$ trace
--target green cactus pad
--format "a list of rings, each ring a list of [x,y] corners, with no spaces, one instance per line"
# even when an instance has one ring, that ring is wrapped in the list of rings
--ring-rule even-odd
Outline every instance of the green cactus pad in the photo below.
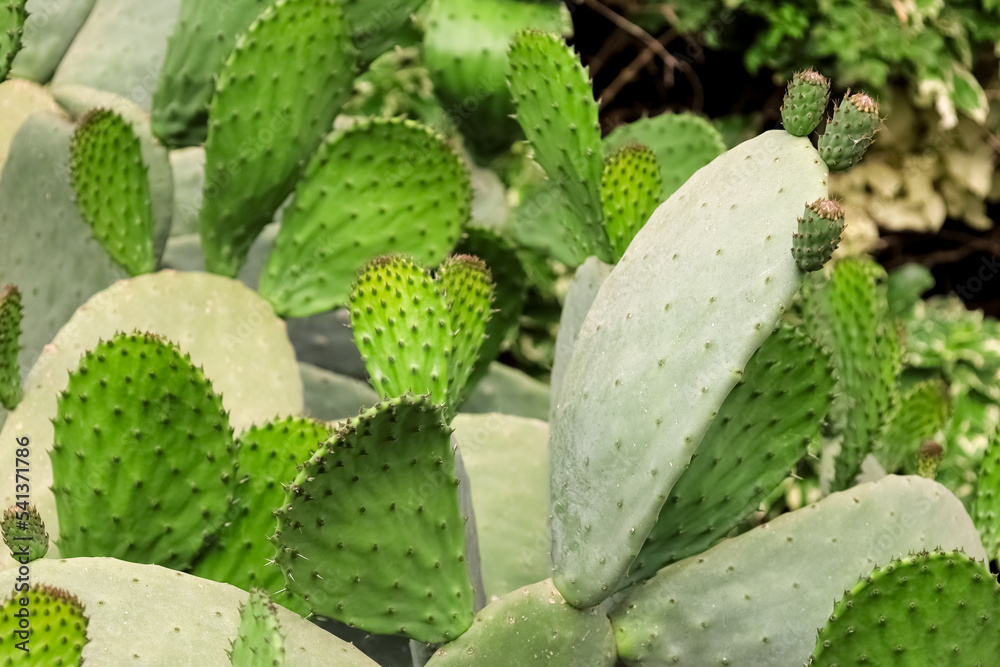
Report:
[[[107,108],[89,112],[77,125],[71,148],[71,174],[77,201],[84,218],[92,228],[95,237],[114,259],[133,275],[152,272],[155,267],[153,243],[154,223],[148,176],[139,141],[131,127],[122,117]]]
[[[655,155],[648,147],[631,143],[607,157],[602,180],[602,200],[605,228],[616,259],[622,256],[637,232],[645,223],[661,201],[662,179]]]
[[[820,438],[820,428],[826,416],[834,384],[830,359],[815,342],[792,328],[784,327],[773,333],[748,362],[741,381],[726,398],[687,469],[672,489],[655,525],[628,575],[633,582],[647,578],[665,565],[702,552],[721,540],[791,473],[797,463]]]
[[[826,77],[811,69],[807,69],[794,74],[786,89],[781,110],[782,122],[786,131],[795,136],[806,137],[816,128],[824,116],[829,99],[830,82]]]
[[[65,324],[26,377],[24,399],[0,432],[0,455],[13,462],[17,438],[29,438],[31,451],[32,498],[52,535],[60,534],[54,498],[48,488],[52,483],[52,468],[46,452],[53,443],[53,421],[57,412],[57,396],[67,385],[69,372],[76,369],[82,356],[105,339],[113,338],[117,332],[138,330],[158,333],[191,354],[194,363],[203,366],[215,389],[224,396],[232,426],[242,431],[254,423],[262,423],[277,414],[299,414],[302,409],[302,388],[294,352],[288,340],[284,324],[258,295],[234,280],[206,274],[164,271],[123,281],[94,296]],[[13,483],[0,490],[0,507],[8,507],[16,501]],[[0,569],[12,564],[8,556],[1,556]],[[58,555],[58,542],[50,551],[50,556]]]
[[[876,440],[873,452],[885,470],[892,472],[905,468],[912,471],[918,448],[924,441],[933,436],[945,425],[951,413],[951,402],[946,384],[940,380],[934,379],[917,383],[901,396],[897,407],[890,417]]]
[[[666,667],[679,661],[692,665],[722,664],[723,658],[734,665],[801,665],[815,645],[816,630],[826,622],[834,599],[877,565],[916,551],[936,548],[963,549],[978,560],[984,557],[977,532],[959,500],[938,483],[918,477],[891,476],[828,496],[820,502],[783,515],[740,536],[725,540],[706,552],[666,567],[651,579],[629,590],[611,613],[621,659],[627,665]]]
[[[47,83],[95,4],[95,0],[30,0],[29,14],[23,30],[28,38],[14,60],[11,73],[14,78],[40,83]]]
[[[23,396],[18,356],[21,348],[20,344],[22,313],[21,293],[16,286],[7,285],[0,292],[0,405],[9,410],[14,410]]]
[[[356,415],[363,409],[378,403],[379,397],[366,382],[332,372],[305,362],[300,362],[299,366],[303,384],[305,407],[304,412],[307,416],[327,422],[340,420]]]
[[[463,0],[431,0],[426,16],[424,56],[436,93],[444,108],[456,122],[470,148],[479,155],[492,156],[502,152],[521,136],[520,127],[512,117],[516,112],[507,86],[508,52],[511,41],[519,31],[532,28],[554,33],[564,32],[565,20],[564,10],[556,4],[528,3],[511,0],[477,0],[474,4]]]
[[[451,321],[447,302],[430,274],[406,258],[387,256],[375,260],[359,274],[351,295],[351,322],[355,340],[368,369],[372,385],[384,400],[409,392],[419,395],[427,393],[433,403],[447,403],[449,399],[449,369],[453,345]]]
[[[235,481],[233,434],[221,400],[203,374],[175,345],[148,334],[121,334],[86,353],[59,398],[52,445],[53,492],[58,512],[60,553],[66,556],[108,555],[136,562],[157,563],[180,570],[189,566],[207,538],[223,526]]]
[[[455,409],[469,393],[468,381],[479,359],[480,350],[486,336],[493,303],[494,285],[491,271],[481,259],[467,255],[455,255],[447,258],[437,271],[437,285],[445,301],[450,320],[450,327],[452,342],[448,363],[448,391],[451,408]]]
[[[339,3],[328,0],[281,0],[268,6],[241,37],[221,70],[209,109],[204,198],[200,220],[206,263],[209,271],[235,277],[254,239],[295,186],[305,161],[316,150],[350,91],[357,63]]]
[[[25,507],[23,503],[11,507],[4,511],[0,528],[2,528],[3,540],[10,550],[14,559],[23,564],[44,557],[49,547],[49,536],[44,523],[37,509],[31,505]]]
[[[661,201],[665,201],[699,169],[708,164],[727,149],[721,135],[710,122],[696,115],[687,113],[666,113],[642,119],[615,129],[604,138],[605,150],[610,152],[632,143],[639,143],[652,149],[660,166],[662,181]]]
[[[129,563],[110,558],[78,558],[63,560],[44,559],[31,564],[31,580],[71,591],[85,606],[90,640],[83,650],[83,665],[196,665],[208,667],[233,667],[228,652],[239,633],[240,607],[248,602],[248,593],[229,585],[213,582],[158,566]],[[285,636],[286,666],[291,667],[378,667],[356,648],[280,606],[277,610],[278,621]],[[11,590],[15,584],[17,569],[0,571],[0,590]]]
[[[149,111],[166,50],[168,38],[177,20],[181,0],[158,0],[152,3],[147,0],[98,0],[55,70],[51,83],[54,87],[70,84],[77,84],[109,92],[131,100],[145,111]]]
[[[657,519],[661,507],[751,356],[770,334],[781,312],[799,288],[802,276],[786,246],[804,204],[826,194],[826,169],[808,140],[773,130],[736,147],[703,168],[654,213],[600,289],[581,328],[561,384],[552,419],[553,554],[556,586],[573,605],[594,605],[615,591]]]
[[[215,89],[215,80],[239,37],[269,4],[266,0],[235,0],[227,2],[223,8],[198,0],[181,0],[177,21],[169,38],[158,82],[152,98],[151,114],[153,131],[165,144],[172,146],[189,146],[202,143],[206,140],[209,104]]]
[[[818,271],[829,261],[839,244],[844,226],[844,210],[838,202],[827,199],[820,199],[806,206],[803,215],[799,220],[798,230],[793,234],[792,254],[799,268],[805,272]]]
[[[352,42],[359,51],[363,61],[370,62],[382,53],[392,48],[403,40],[409,31],[415,32],[411,27],[411,15],[421,8],[426,0],[398,0],[388,3],[383,0],[343,0],[342,4],[346,21],[352,31]]]
[[[488,601],[551,575],[548,527],[549,505],[548,425],[539,420],[494,413],[476,415],[458,414],[453,421],[455,435],[470,482],[475,511],[485,593]]]
[[[573,242],[578,264],[592,254],[605,261],[611,261],[611,248],[603,228],[600,186],[604,160],[598,121],[598,106],[593,96],[588,74],[573,50],[557,35],[529,30],[517,34],[510,47],[508,79],[517,114],[517,119],[534,150],[534,156],[556,187],[564,192],[574,216],[561,219],[563,235]]]
[[[433,266],[442,261],[457,241],[461,227],[469,218],[471,195],[468,173],[461,159],[443,139],[421,124],[400,120],[361,121],[349,129],[329,136],[313,158],[285,215],[258,289],[283,316],[304,317],[346,304],[354,275],[372,259],[392,252],[409,256],[422,265]]]
[[[10,0],[0,7],[0,81],[6,79],[14,59],[21,47],[23,32],[27,14],[25,8],[26,0]]]
[[[274,532],[276,523],[272,512],[281,507],[285,495],[283,486],[295,478],[298,465],[307,460],[330,435],[329,427],[308,419],[290,417],[251,428],[239,437],[236,458],[236,483],[233,495],[235,510],[210,547],[190,571],[196,576],[231,584],[245,590],[260,588],[272,594],[279,603],[304,615],[309,612],[297,599],[276,594],[284,585],[284,574],[273,563],[274,549],[268,540]]]
[[[818,139],[818,150],[822,158],[832,172],[845,170],[858,163],[874,140],[875,133],[879,130],[881,122],[878,105],[872,98],[863,93],[855,93],[841,102],[836,108],[823,133]]]
[[[1000,430],[992,436],[983,457],[977,478],[976,496],[973,517],[981,535],[983,544],[990,559],[1000,558]]]
[[[876,568],[859,582],[838,601],[826,624],[820,631],[809,665],[834,667],[858,664],[889,665],[991,665],[1000,657],[1000,587],[986,564],[959,551],[934,551],[908,556]]]
[[[46,112],[58,116],[64,115],[48,90],[30,81],[11,79],[6,81],[0,81],[0,108],[4,121],[0,128],[0,173],[6,162],[13,138],[26,119],[39,112]]]
[[[445,642],[460,636],[472,623],[473,591],[466,568],[465,527],[459,508],[455,468],[449,430],[443,421],[441,410],[424,397],[404,396],[376,406],[341,426],[332,439],[309,459],[288,489],[273,541],[278,549],[276,560],[286,575],[286,586],[315,612],[378,634],[400,634],[424,642]]]
[[[284,637],[281,630],[277,607],[264,592],[251,588],[248,600],[240,609],[240,627],[230,655],[233,667],[250,666],[264,667],[269,666],[280,667],[285,664],[285,652]]]
[[[81,665],[84,647],[88,642],[88,613],[79,599],[64,590],[49,585],[32,583],[27,591],[19,590],[23,584],[14,587],[10,595],[0,607],[0,662],[6,666],[36,667],[40,665]],[[25,618],[29,629],[25,631]]]
[[[597,608],[581,611],[566,603],[551,580],[547,579],[501,596],[476,615],[474,625],[464,635],[437,650],[426,667],[463,667],[473,664],[484,667],[506,667],[512,665],[533,665],[549,659],[557,664],[579,667],[611,667],[616,664],[617,653],[612,628],[606,616]]]

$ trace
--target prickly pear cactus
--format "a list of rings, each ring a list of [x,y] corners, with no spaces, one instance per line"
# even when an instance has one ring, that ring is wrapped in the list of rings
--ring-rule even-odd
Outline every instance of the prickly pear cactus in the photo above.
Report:
[[[238,41],[221,70],[209,110],[204,199],[200,221],[206,265],[210,271],[229,276],[236,276],[252,243],[293,188],[306,159],[315,151],[348,96],[355,73],[356,57],[339,3],[329,0],[279,0],[265,9]]]
[[[248,601],[240,608],[240,625],[237,637],[234,641],[230,655],[233,666],[252,665],[263,667],[282,667],[285,663],[285,652],[284,639],[278,618],[277,606],[272,602],[266,593],[258,589],[250,589]]]
[[[419,11],[426,0],[397,0],[387,3],[382,0],[343,0],[342,4],[346,23],[352,30],[351,41],[359,51],[362,61],[370,62],[382,53],[405,41],[415,30],[411,25],[411,15]]]
[[[605,228],[616,259],[621,257],[638,231],[661,202],[662,181],[659,166],[652,150],[642,145],[630,144],[609,155],[606,160],[601,187],[601,193]]]
[[[977,478],[977,485],[974,515],[975,522],[982,536],[983,544],[990,559],[1000,558],[1000,430],[993,435],[985,452]]]
[[[804,204],[826,195],[826,168],[808,140],[774,130],[734,148],[698,172],[653,214],[602,286],[584,322],[564,376],[551,423],[554,582],[566,599],[578,607],[595,604],[614,592],[640,550],[670,492],[751,356],[770,334],[779,315],[800,286],[801,274],[786,246]]]
[[[154,221],[148,176],[139,140],[129,124],[111,109],[98,109],[87,114],[77,125],[71,147],[71,176],[77,201],[84,218],[92,228],[95,237],[112,257],[132,275],[152,272],[155,267],[154,246]]]
[[[30,37],[15,57],[11,72],[13,78],[40,83],[47,83],[95,4],[95,0],[31,0],[30,12],[24,26],[24,30]]]
[[[80,600],[65,590],[50,585],[32,583],[27,590],[20,588],[23,584],[16,586],[0,607],[0,660],[4,665],[32,667],[42,664],[53,665],[81,665],[84,648],[88,641],[88,612]]]
[[[467,255],[456,255],[448,257],[437,270],[437,283],[444,298],[450,321],[451,344],[448,353],[448,393],[452,410],[456,410],[468,394],[467,383],[479,358],[480,349],[485,338],[493,304],[494,284],[490,270],[481,259]]]
[[[805,137],[811,134],[822,120],[829,100],[830,82],[826,77],[812,69],[807,69],[794,74],[786,89],[781,110],[782,122],[786,131],[795,136]]]
[[[27,13],[25,9],[26,0],[12,0],[7,2],[0,9],[0,81],[6,79],[16,55],[20,49],[24,26],[27,18]]]
[[[425,397],[405,396],[380,404],[339,426],[334,436],[311,456],[287,490],[285,503],[278,513],[278,529],[272,540],[277,550],[276,561],[285,574],[287,589],[304,600],[312,611],[378,634],[398,634],[429,643],[449,641],[466,632],[473,619],[473,590],[467,570],[464,520],[459,508],[456,473],[450,435],[441,410]]]
[[[107,555],[137,562],[155,563],[178,569],[189,568],[205,540],[224,525],[235,483],[235,449],[227,412],[202,371],[176,346],[151,334],[120,334],[85,354],[59,398],[51,452],[53,487],[59,519],[59,546],[63,556]],[[97,524],[94,517],[105,517]]]
[[[840,171],[845,170],[858,163],[873,141],[875,133],[879,130],[881,121],[877,102],[865,93],[855,93],[841,102],[836,108],[818,141],[818,151],[831,171]]]
[[[820,199],[806,206],[803,215],[799,220],[798,230],[793,234],[792,254],[801,270],[806,272],[817,271],[829,261],[839,244],[844,226],[844,211],[842,206],[834,200]]]
[[[22,504],[12,506],[4,511],[0,525],[5,543],[10,550],[15,560],[23,564],[44,557],[49,547],[49,536],[44,523],[38,511],[34,506]]]
[[[21,294],[15,285],[7,285],[0,292],[0,405],[9,410],[14,410],[23,396],[18,356],[21,348],[20,343],[22,312]]]
[[[56,116],[64,116],[63,112],[56,103],[49,90],[29,81],[18,79],[11,79],[6,81],[0,81],[0,107],[3,111],[4,122],[0,127],[0,173],[7,159],[12,140],[23,123],[34,114],[45,111]]]
[[[826,624],[820,631],[815,648],[808,664],[817,667],[855,664],[894,665],[935,664],[991,665],[1000,653],[1000,587],[985,562],[959,551],[927,551],[898,559],[875,569],[862,579],[837,602]]]
[[[259,292],[272,303],[279,314],[300,318],[347,304],[352,282],[360,268],[380,255],[395,253],[409,256],[422,265],[433,266],[441,262],[457,242],[461,227],[468,221],[472,193],[468,173],[460,158],[443,138],[420,124],[399,119],[362,121],[347,130],[330,135],[317,152],[296,189],[294,200],[287,209],[259,285]]]

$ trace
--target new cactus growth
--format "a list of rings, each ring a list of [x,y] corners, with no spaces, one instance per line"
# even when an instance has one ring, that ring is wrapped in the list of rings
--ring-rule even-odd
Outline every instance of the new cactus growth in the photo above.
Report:
[[[805,272],[818,271],[829,261],[839,244],[844,226],[844,210],[838,202],[827,199],[820,199],[806,206],[803,216],[798,219],[798,229],[793,235],[792,255],[800,269]]]
[[[11,0],[0,7],[0,82],[6,79],[14,59],[21,47],[21,43],[25,22],[28,16],[25,7],[27,0]]]
[[[983,545],[990,559],[1000,558],[1000,431],[997,431],[992,437],[984,454],[978,477],[973,517],[982,537]]]
[[[84,647],[88,642],[88,616],[84,606],[77,597],[62,589],[47,584],[33,584],[26,589],[16,586],[0,607],[0,661],[3,665],[33,667],[39,665],[81,665]]]
[[[3,539],[16,561],[23,564],[44,557],[49,548],[49,536],[44,523],[38,511],[34,506],[22,503],[11,507],[4,511],[0,527],[2,529]]]
[[[786,131],[795,136],[805,137],[812,133],[823,118],[829,100],[830,82],[826,77],[812,69],[807,69],[794,74],[786,89],[781,110],[782,122]]]
[[[642,145],[630,144],[607,156],[602,180],[601,195],[605,228],[616,258],[620,258],[638,231],[660,203],[662,186],[659,166],[652,150]]]
[[[20,341],[22,313],[21,293],[16,286],[6,285],[0,293],[0,405],[9,410],[13,410],[21,400],[22,388],[18,356],[21,348]]]
[[[285,663],[285,644],[278,616],[277,608],[265,592],[258,589],[250,589],[248,601],[240,608],[240,625],[237,637],[233,642],[230,656],[233,667],[247,666],[270,667],[282,667]]]
[[[873,141],[875,133],[879,130],[881,121],[877,102],[865,93],[855,93],[841,102],[836,108],[818,141],[818,151],[831,171],[840,171],[845,170],[858,163]]]
[[[817,667],[834,667],[852,664],[895,665],[939,664],[992,665],[1000,653],[1000,590],[995,577],[980,559],[958,551],[923,552],[887,563],[862,579],[837,602],[828,621],[819,634],[809,665]]]
[[[939,465],[943,459],[944,451],[941,445],[932,441],[927,441],[921,445],[919,449],[917,469],[919,476],[930,479],[934,479]]]
[[[78,124],[73,136],[70,165],[76,198],[84,218],[91,227],[95,236],[111,257],[133,275],[151,272],[155,268],[154,245],[154,220],[148,175],[139,140],[129,124],[118,114],[108,109],[97,109],[85,115]]]
[[[879,461],[887,471],[894,471],[903,467],[905,463],[911,463],[914,457],[927,439],[932,437],[946,424],[951,412],[951,402],[946,384],[939,380],[927,380],[916,384],[899,397],[898,404],[875,441],[874,452]]]

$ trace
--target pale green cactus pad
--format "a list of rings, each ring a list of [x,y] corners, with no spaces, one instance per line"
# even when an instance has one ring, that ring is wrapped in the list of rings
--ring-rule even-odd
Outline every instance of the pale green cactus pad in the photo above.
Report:
[[[302,379],[305,405],[303,410],[307,416],[327,422],[340,420],[357,415],[362,409],[373,406],[380,399],[368,383],[351,377],[345,376],[305,362],[300,362],[299,366]]]
[[[310,163],[287,210],[258,289],[283,316],[304,317],[347,304],[353,278],[371,259],[391,253],[408,256],[421,265],[434,266],[442,261],[458,240],[460,229],[469,219],[472,193],[468,173],[461,159],[443,138],[420,124],[396,119],[363,121],[326,139]]]
[[[23,29],[27,38],[14,60],[11,72],[13,77],[39,83],[47,83],[95,4],[95,0],[27,0],[28,18]]]
[[[86,114],[77,125],[71,146],[71,174],[77,201],[84,218],[92,228],[95,237],[110,255],[132,275],[152,272],[155,267],[154,247],[154,220],[147,169],[143,161],[141,144],[130,125],[119,115],[109,109],[97,109]]]
[[[215,388],[224,398],[231,426],[241,431],[278,414],[299,414],[302,409],[302,389],[295,357],[282,323],[264,301],[240,283],[223,277],[196,273],[159,272],[122,281],[95,296],[66,323],[27,376],[24,401],[10,415],[0,435],[4,455],[14,459],[15,438],[30,438],[33,502],[37,506],[51,534],[60,533],[53,496],[47,489],[52,483],[52,471],[47,452],[53,444],[53,420],[56,416],[58,394],[67,386],[68,372],[77,367],[81,356],[103,338],[112,338],[117,332],[138,330],[158,333],[191,354],[193,363],[202,367]],[[14,503],[14,471],[5,469],[6,484],[0,506],[7,507]],[[0,568],[10,564],[9,556],[0,557]],[[268,359],[267,365],[258,364],[260,359]],[[56,555],[58,544],[49,553]]]
[[[833,667],[857,664],[890,665],[991,665],[1000,653],[1000,587],[986,564],[959,551],[932,551],[905,557],[877,568],[861,580],[837,602],[826,624],[820,631],[809,665],[817,667]]]
[[[339,2],[305,0],[280,0],[268,6],[239,39],[221,70],[209,108],[204,199],[199,220],[208,270],[235,277],[252,243],[294,187],[306,160],[316,150],[351,90],[357,62]]]
[[[549,385],[505,364],[494,362],[488,366],[488,370],[472,392],[459,408],[460,413],[480,414],[493,412],[548,421],[551,390]]]
[[[9,410],[13,410],[21,400],[23,394],[19,360],[21,327],[23,310],[20,291],[13,285],[8,285],[0,289],[0,405]]]
[[[56,116],[65,116],[47,89],[29,81],[12,79],[0,82],[0,113],[4,121],[0,128],[0,172],[6,162],[12,141],[17,131],[26,119],[38,112],[47,112]]]
[[[617,652],[610,622],[601,609],[579,610],[566,603],[550,579],[511,592],[496,600],[477,614],[472,627],[458,639],[438,649],[426,667],[464,667],[471,664],[484,667],[506,667],[512,665],[533,665],[550,659],[555,664],[572,665],[576,667],[611,667],[616,664]]]
[[[169,154],[169,160],[174,179],[173,218],[170,235],[177,236],[199,233],[199,218],[204,186],[204,176],[205,154],[203,147],[198,146],[172,150]],[[198,246],[200,255],[200,239]]]
[[[88,612],[80,600],[66,591],[49,585],[33,583],[27,591],[19,591],[11,585],[4,586],[2,590],[11,591],[0,607],[0,662],[6,666],[71,665],[83,664],[81,657],[88,640]],[[26,613],[30,632],[24,630],[19,613]]]
[[[90,640],[83,648],[83,665],[196,665],[208,667],[233,667],[228,653],[239,632],[241,606],[248,602],[248,593],[229,585],[209,581],[158,566],[129,563],[109,558],[79,558],[63,560],[44,559],[31,564],[32,582],[61,588],[71,593],[84,605],[89,622],[87,628]],[[379,667],[354,647],[283,608],[277,607],[277,618],[285,637],[286,667]],[[12,590],[18,573],[15,569],[0,572],[0,590]]]
[[[874,567],[915,551],[937,548],[962,549],[978,560],[985,556],[977,532],[959,500],[938,483],[918,477],[890,476],[831,495],[816,504],[783,515],[740,536],[726,540],[706,552],[664,568],[650,580],[626,591],[611,614],[620,655],[626,665],[669,666],[683,660],[693,665],[721,664],[724,659],[735,665],[796,665],[804,663],[815,644],[817,631],[828,619],[833,601]],[[822,576],[817,576],[817,563],[822,563]]]
[[[600,289],[581,328],[562,382],[552,420],[553,554],[556,586],[573,605],[594,605],[614,592],[641,548],[670,492],[751,356],[771,332],[780,314],[798,289],[802,278],[787,245],[805,203],[826,195],[827,170],[808,140],[772,130],[733,149],[699,171],[654,213]]]
[[[662,179],[656,157],[651,149],[637,144],[630,144],[609,155],[606,160],[601,188],[605,228],[616,258],[620,258],[638,231],[661,202]]]
[[[239,667],[245,665],[258,665],[262,667],[282,667],[285,663],[285,644],[278,617],[278,608],[265,593],[257,589],[252,589],[249,594],[249,599],[240,609],[240,625],[237,637],[234,641],[230,655],[233,667]]]
[[[459,508],[458,480],[449,430],[440,409],[426,398],[407,395],[377,406],[339,426],[334,436],[305,463],[286,493],[285,503],[278,514],[278,531],[272,539],[278,552],[275,559],[286,576],[286,588],[305,601],[312,611],[378,634],[400,634],[422,642],[445,642],[460,636],[471,625],[474,600],[467,564],[465,521]]]
[[[27,16],[25,8],[26,0],[12,0],[7,2],[0,9],[0,81],[5,80],[10,71],[11,66],[16,55],[21,48],[24,27]]]

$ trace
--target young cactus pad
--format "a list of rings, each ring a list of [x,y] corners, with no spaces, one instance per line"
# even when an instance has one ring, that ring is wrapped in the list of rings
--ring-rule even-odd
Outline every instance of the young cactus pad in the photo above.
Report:
[[[95,237],[112,257],[132,275],[152,272],[155,268],[154,247],[154,220],[148,175],[139,140],[127,121],[110,109],[96,109],[83,117],[77,125],[71,148],[71,176],[77,200],[84,218],[92,228]]]
[[[0,82],[6,79],[14,59],[21,47],[21,41],[27,14],[25,8],[26,0],[10,0],[0,7]]]
[[[806,206],[803,215],[799,220],[798,230],[793,234],[792,254],[799,268],[805,272],[818,271],[829,261],[839,244],[844,226],[844,210],[838,202],[827,199],[820,199]]]
[[[49,547],[49,536],[44,523],[37,509],[32,505],[23,504],[12,506],[4,511],[0,525],[5,543],[10,550],[14,560],[22,564],[45,557]]]
[[[22,390],[19,361],[22,308],[20,291],[14,285],[7,285],[0,292],[0,405],[9,410],[13,410],[21,400]]]
[[[285,663],[285,650],[284,639],[279,622],[277,606],[272,602],[266,593],[258,589],[250,589],[248,601],[240,608],[240,625],[237,637],[234,641],[230,656],[233,667],[249,666],[272,667],[282,667]]]
[[[301,172],[301,166],[316,149],[351,90],[357,60],[339,4],[330,0],[280,0],[267,7],[240,38],[220,73],[209,111],[204,199],[200,223],[207,268],[211,271],[234,277],[245,260],[251,244],[292,189]]]
[[[20,590],[16,586],[0,607],[0,664],[13,667],[36,667],[40,665],[81,665],[83,649],[88,641],[88,618],[83,604],[74,596],[64,590],[51,586],[32,582],[27,590]]]
[[[175,346],[149,334],[120,334],[84,355],[59,398],[52,450],[53,487],[59,518],[59,543],[62,556],[108,555],[138,562],[152,562],[179,569],[190,566],[205,538],[221,528],[229,505],[235,477],[233,436],[222,402],[203,373]]]
[[[552,421],[553,554],[556,585],[569,602],[580,607],[596,604],[615,591],[653,526],[664,502],[751,356],[772,331],[779,315],[798,289],[802,276],[786,246],[804,204],[826,195],[826,168],[807,139],[772,130],[735,148],[703,168],[654,213],[600,289],[582,327],[562,383]]]
[[[845,170],[858,163],[872,143],[881,123],[878,105],[874,99],[863,93],[857,93],[842,101],[837,107],[818,141],[818,151],[831,171],[840,171]]]
[[[805,137],[812,133],[823,118],[829,100],[830,80],[810,68],[794,74],[786,89],[781,110],[782,122],[786,131],[795,136]]]
[[[460,511],[454,458],[450,436],[440,408],[425,397],[406,395],[375,407],[350,420],[306,462],[287,491],[285,503],[278,514],[278,530],[272,540],[277,549],[276,561],[286,575],[286,588],[303,599],[313,611],[376,634],[398,634],[429,643],[449,641],[461,635],[473,621],[473,591],[466,564],[465,522]]]
[[[1000,558],[1000,431],[997,431],[990,440],[984,455],[977,479],[976,501],[973,516],[982,537],[983,545],[990,559]]]
[[[294,200],[287,209],[259,285],[260,293],[272,303],[279,314],[296,318],[319,313],[347,303],[352,281],[359,270],[376,257],[390,253],[406,255],[426,266],[441,262],[457,241],[461,228],[469,219],[472,194],[470,177],[461,159],[443,138],[421,124],[398,119],[361,121],[345,131],[332,134],[317,151],[296,189]]]
[[[608,156],[604,169],[601,191],[605,229],[616,259],[621,257],[640,228],[649,218],[661,201],[662,180],[658,163],[652,150],[642,145],[630,144]]]
[[[598,106],[594,98],[588,75],[574,51],[557,35],[529,30],[517,34],[510,48],[508,80],[517,112],[517,119],[534,150],[534,158],[543,168],[551,181],[566,194],[573,216],[561,219],[564,234],[575,242],[579,265],[590,254],[611,262],[611,248],[603,228],[600,185],[604,162],[604,156],[598,121]]]
[[[885,470],[893,472],[905,466],[910,470],[919,446],[933,436],[946,424],[951,414],[951,401],[947,384],[939,379],[930,379],[913,385],[899,399],[898,405],[877,437],[874,448],[874,454]]]
[[[860,581],[837,602],[827,623],[820,632],[809,665],[816,667],[832,667],[859,664],[886,665],[994,665],[1000,653],[1000,588],[986,564],[959,551],[933,551],[904,557],[877,568]]]

